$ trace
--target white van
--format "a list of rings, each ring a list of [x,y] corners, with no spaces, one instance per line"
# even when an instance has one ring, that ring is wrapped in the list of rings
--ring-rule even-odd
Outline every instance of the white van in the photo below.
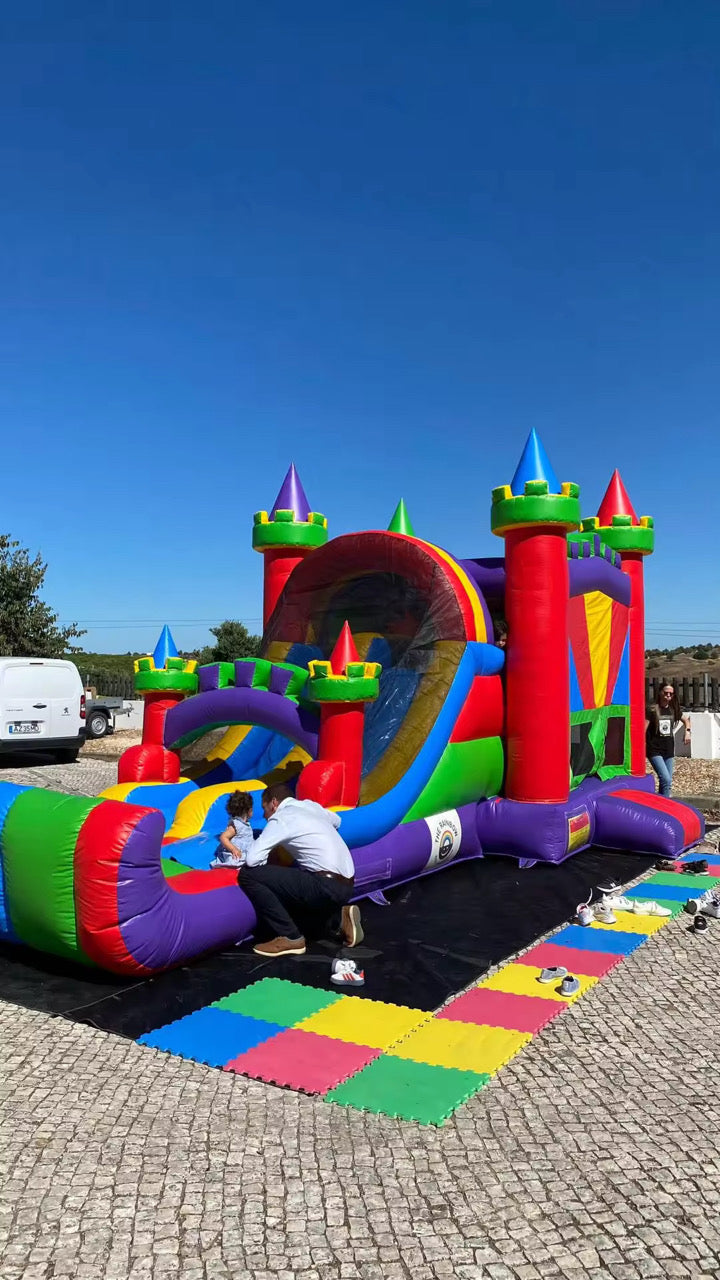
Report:
[[[71,661],[40,658],[0,657],[0,753],[13,753],[24,750],[51,752],[62,762],[74,761],[85,739],[85,695],[78,668]]]

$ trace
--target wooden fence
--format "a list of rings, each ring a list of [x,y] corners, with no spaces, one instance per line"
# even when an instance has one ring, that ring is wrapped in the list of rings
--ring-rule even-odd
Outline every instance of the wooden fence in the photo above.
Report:
[[[687,711],[720,710],[720,678],[704,673],[698,676],[681,678],[675,678],[671,681],[675,688],[682,708]],[[646,677],[645,686],[646,703],[654,703],[662,686],[662,676]]]
[[[134,681],[133,676],[97,671],[87,671],[80,669],[81,678],[85,687],[91,687],[95,688],[99,697],[118,697],[131,700],[137,697],[134,691]]]
[[[683,710],[713,710],[720,711],[720,677],[704,674],[690,678],[675,678],[673,681]],[[81,669],[81,675],[84,685],[95,687],[99,696],[114,697],[132,699],[136,697],[133,676]],[[655,702],[661,686],[661,676],[652,676],[645,679],[645,696],[648,703]]]

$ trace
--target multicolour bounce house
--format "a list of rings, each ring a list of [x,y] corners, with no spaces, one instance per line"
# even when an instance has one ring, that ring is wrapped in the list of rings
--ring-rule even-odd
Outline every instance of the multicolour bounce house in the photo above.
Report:
[[[636,515],[616,471],[596,517],[581,520],[578,485],[558,481],[535,433],[531,433],[512,482],[492,492],[491,529],[505,544],[504,559],[462,559],[417,537],[401,502],[387,531],[365,531],[328,540],[327,519],[311,509],[292,466],[271,509],[254,516],[253,545],[264,558],[264,632],[261,658],[199,667],[179,657],[166,628],[153,656],[137,662],[136,688],[145,701],[143,740],[120,759],[117,784],[95,800],[0,783],[0,937],[121,973],[150,974],[253,935],[255,916],[232,871],[209,870],[230,791],[247,788],[257,797],[270,781],[293,780],[297,795],[342,811],[341,832],[354,854],[359,899],[460,860],[501,853],[526,864],[561,861],[590,845],[673,857],[702,838],[703,818],[689,806],[656,796],[645,771],[643,561],[653,549],[653,521]],[[200,762],[182,771],[182,749],[218,728],[224,731]],[[509,625],[506,651],[493,644],[493,619],[503,616]]]

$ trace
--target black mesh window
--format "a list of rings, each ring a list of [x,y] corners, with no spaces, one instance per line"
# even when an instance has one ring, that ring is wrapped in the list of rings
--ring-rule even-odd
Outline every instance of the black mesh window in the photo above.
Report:
[[[607,729],[603,764],[607,766],[620,766],[624,764],[625,746],[625,734],[626,722],[624,716],[609,717]]]
[[[595,768],[595,758],[593,748],[589,737],[591,725],[587,723],[571,724],[571,767],[573,777],[585,776],[593,772]]]

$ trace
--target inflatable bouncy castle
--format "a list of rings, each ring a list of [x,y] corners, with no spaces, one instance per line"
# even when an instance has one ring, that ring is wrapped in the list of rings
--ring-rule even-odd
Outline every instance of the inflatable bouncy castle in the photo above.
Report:
[[[653,519],[637,516],[616,471],[596,517],[581,520],[578,485],[558,480],[537,437],[532,432],[511,483],[493,489],[490,522],[505,551],[499,558],[462,558],[417,536],[401,501],[388,529],[329,537],[326,517],[312,510],[292,466],[271,509],[254,516],[253,546],[264,558],[264,629],[261,657],[199,667],[178,655],[167,627],[153,655],[136,662],[136,689],[145,702],[143,740],[120,758],[117,784],[95,800],[0,783],[0,937],[122,973],[150,974],[253,935],[255,915],[232,870],[209,870],[231,791],[252,791],[258,828],[261,790],[278,779],[341,815],[341,833],[354,855],[358,899],[464,859],[505,854],[528,866],[539,860],[556,863],[591,845],[673,857],[702,838],[703,818],[691,807],[657,796],[644,768],[644,558],[653,551]],[[199,762],[183,769],[183,750],[215,729],[223,731]],[[507,646],[494,644],[494,622],[507,620]]]

